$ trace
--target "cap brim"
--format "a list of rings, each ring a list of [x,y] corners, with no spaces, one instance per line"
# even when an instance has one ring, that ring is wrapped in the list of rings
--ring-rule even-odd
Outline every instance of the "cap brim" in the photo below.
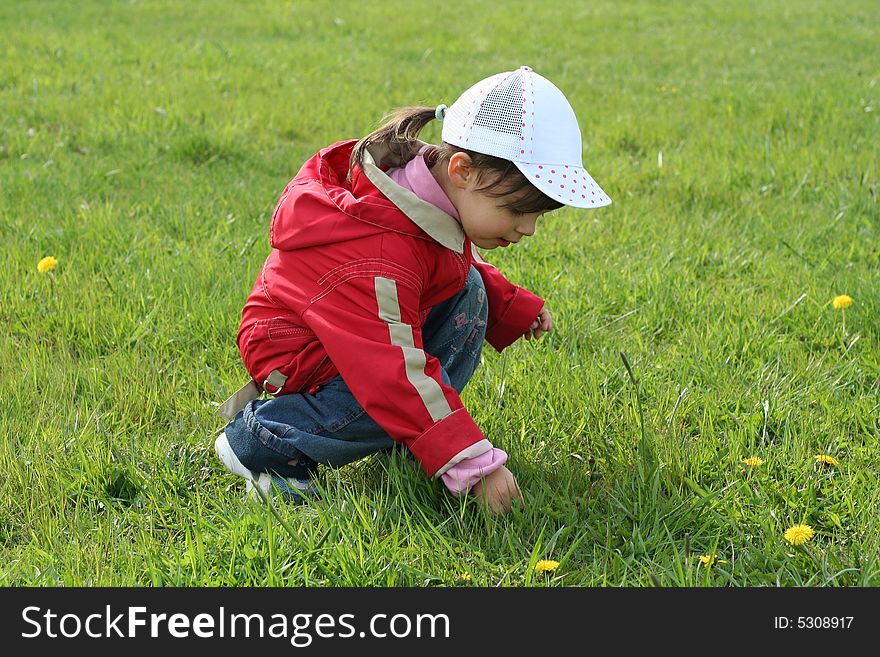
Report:
[[[546,165],[518,162],[514,161],[515,165],[529,180],[536,187],[549,197],[566,205],[579,208],[597,208],[611,204],[611,200],[583,167],[564,165]]]

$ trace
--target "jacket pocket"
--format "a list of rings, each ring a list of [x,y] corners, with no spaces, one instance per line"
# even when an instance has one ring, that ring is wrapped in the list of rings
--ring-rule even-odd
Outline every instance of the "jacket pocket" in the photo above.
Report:
[[[315,335],[307,329],[283,323],[282,324],[270,325],[267,328],[267,339],[274,342],[302,340],[315,338]]]
[[[240,347],[245,367],[254,380],[260,385],[272,370],[278,370],[286,376],[290,376],[290,365],[300,352],[317,339],[311,331],[296,324],[287,317],[277,317],[256,321],[244,335]]]
[[[299,325],[291,317],[276,317],[257,321],[243,334],[242,351],[245,367],[252,378],[261,386],[272,371],[277,370],[288,378],[279,394],[308,391],[312,386],[318,386],[335,376],[338,372],[317,337],[311,330]]]

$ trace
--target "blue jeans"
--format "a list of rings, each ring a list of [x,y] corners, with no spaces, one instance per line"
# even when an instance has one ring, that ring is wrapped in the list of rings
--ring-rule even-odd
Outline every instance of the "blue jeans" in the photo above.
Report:
[[[234,453],[247,468],[258,472],[274,472],[284,477],[309,478],[319,463],[337,467],[395,446],[395,441],[361,408],[341,376],[337,376],[321,386],[315,395],[297,393],[266,399],[252,400],[224,429]],[[461,392],[479,364],[486,327],[488,307],[483,281],[475,268],[471,267],[466,283],[460,292],[432,309],[422,329],[424,351],[440,360],[443,382]]]

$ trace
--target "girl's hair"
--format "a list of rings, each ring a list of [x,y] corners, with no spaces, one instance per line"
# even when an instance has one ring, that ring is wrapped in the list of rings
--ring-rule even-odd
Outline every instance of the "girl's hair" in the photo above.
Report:
[[[476,190],[494,198],[513,197],[500,206],[513,212],[524,214],[554,210],[565,205],[544,194],[523,175],[512,161],[472,151],[442,142],[437,146],[430,146],[423,156],[430,169],[438,163],[446,163],[456,152],[463,152],[470,156],[472,165],[477,171],[477,182],[486,182]],[[362,167],[364,150],[370,145],[381,144],[388,148],[393,159],[405,164],[414,158],[422,145],[417,136],[422,129],[435,118],[435,109],[428,107],[403,107],[392,114],[381,127],[357,142],[351,156],[348,176],[356,164]]]

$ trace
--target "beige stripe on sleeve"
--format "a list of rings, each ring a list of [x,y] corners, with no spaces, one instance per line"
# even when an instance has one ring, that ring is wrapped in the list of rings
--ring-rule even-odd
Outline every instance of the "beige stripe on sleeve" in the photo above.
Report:
[[[415,347],[411,326],[401,322],[401,316],[396,281],[382,277],[375,277],[375,288],[379,314],[379,318],[388,323],[391,341],[393,345],[401,347],[404,356],[406,376],[418,393],[429,414],[435,422],[447,417],[452,411],[438,382],[425,374],[426,356],[423,350]]]

